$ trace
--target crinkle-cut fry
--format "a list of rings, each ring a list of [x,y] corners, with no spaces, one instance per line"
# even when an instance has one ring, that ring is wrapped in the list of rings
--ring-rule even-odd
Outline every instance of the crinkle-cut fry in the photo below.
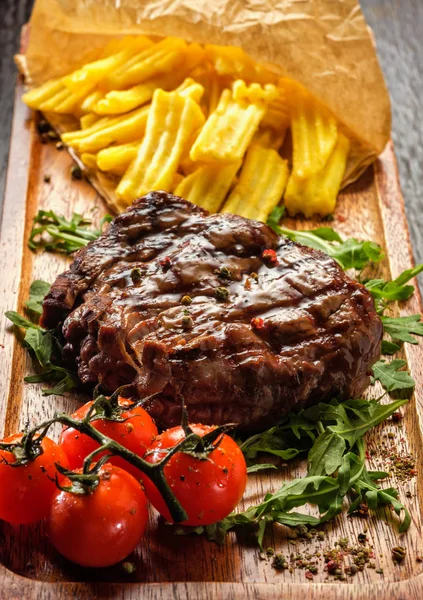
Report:
[[[254,61],[240,47],[207,45],[205,47],[207,57],[211,62],[219,75],[227,75],[249,81],[254,81],[258,83],[276,83],[278,77],[267,69]]]
[[[81,85],[77,92],[71,92],[69,97],[67,97],[54,108],[54,112],[61,114],[68,114],[79,113],[81,104],[92,91],[95,85],[89,83],[85,85]]]
[[[81,112],[88,113],[94,112],[94,108],[97,103],[104,97],[104,92],[97,89],[92,92],[84,99],[80,105]]]
[[[291,128],[293,144],[293,173],[299,178],[306,179],[318,173],[325,165],[334,148],[337,138],[337,124],[335,119],[307,93],[300,90],[290,99],[291,109]]]
[[[183,74],[178,71],[163,74],[131,88],[127,90],[112,90],[102,97],[92,110],[100,115],[109,115],[120,114],[128,112],[151,101],[154,91],[158,88],[166,90],[174,89],[183,79]]]
[[[119,68],[108,74],[104,81],[104,86],[110,90],[119,90],[134,86],[158,75],[161,73],[169,72],[183,62],[184,51],[187,47],[186,42],[181,39],[168,37],[134,56]]]
[[[112,120],[111,118],[103,117],[98,119],[95,123],[84,129],[84,128],[63,133],[61,137],[63,141],[69,145],[85,137],[89,137],[95,132],[108,126],[113,122],[121,122],[125,117],[119,117]]]
[[[82,130],[89,128],[94,125],[94,124],[100,120],[99,116],[93,113],[89,113],[81,116],[80,121],[80,126]]]
[[[168,92],[158,89],[154,93],[150,111],[148,117],[145,135],[137,155],[120,182],[116,190],[117,197],[129,204],[136,198],[150,191],[162,189],[167,190],[171,188],[181,157],[185,152],[193,131],[199,128],[204,122],[204,117],[199,106],[190,97],[186,98],[176,92]]]
[[[153,43],[148,37],[144,35],[138,36],[124,36],[120,38],[111,39],[104,48],[102,54],[103,58],[116,54],[126,49],[131,46],[135,51],[139,51],[148,44],[147,39],[151,44]]]
[[[141,140],[144,134],[150,108],[150,104],[121,117],[117,117],[112,119],[105,119],[106,123],[96,123],[90,128],[78,132],[70,132],[74,135],[66,134],[62,134],[62,140],[68,145],[80,152],[96,153],[101,150],[113,144],[119,145]],[[80,134],[75,136],[76,133]]]
[[[201,100],[204,93],[204,87],[193,79],[188,77],[177,87],[175,91],[184,97],[190,97],[195,103],[199,104]]]
[[[265,222],[272,209],[279,204],[288,180],[289,172],[287,161],[281,158],[275,149],[263,147],[257,144],[252,144],[247,152],[238,182],[220,212],[239,214],[245,217]]]
[[[289,114],[288,107],[286,103],[285,92],[283,88],[278,87],[277,89],[279,96],[274,100],[270,101],[267,109],[261,123],[262,127],[270,127],[278,131],[287,129],[289,122]]]
[[[263,88],[257,84],[253,84],[247,87],[244,82],[236,81],[233,85],[233,91],[226,89],[222,92],[217,108],[208,118],[190,151],[190,157],[193,161],[212,162],[234,162],[242,158],[265,112],[267,105],[267,101],[274,97],[275,91],[274,86],[267,86]]]
[[[122,176],[135,158],[138,152],[141,142],[141,141],[121,145],[103,149],[97,155],[97,164],[101,171],[109,171]]]
[[[308,217],[317,214],[324,216],[332,213],[335,209],[337,197],[343,178],[345,171],[350,144],[348,139],[343,134],[339,133],[336,145],[324,168],[312,177],[308,179],[300,179],[293,172],[288,181],[284,199],[285,205],[290,215],[294,215],[301,213]]]
[[[72,98],[73,94],[67,88],[63,88],[63,89],[56,93],[55,95],[41,103],[38,107],[39,110],[46,112],[55,112],[57,107],[62,103],[70,98]]]
[[[85,153],[81,154],[81,159],[84,165],[88,167],[90,169],[97,169],[97,158],[95,154]]]
[[[143,35],[128,41],[124,48],[119,52],[96,61],[87,64],[70,74],[62,78],[63,84],[70,90],[77,93],[81,85],[86,85],[91,84],[96,85],[103,81],[112,72],[118,70],[121,66],[129,61],[134,54],[138,55],[141,51],[145,51],[150,47],[154,46],[154,43],[148,38]]]
[[[65,89],[60,79],[54,79],[46,82],[40,86],[28,91],[22,96],[22,100],[31,108],[35,110],[39,109],[41,105],[54,97]]]
[[[279,132],[272,128],[268,127],[264,127],[260,126],[253,138],[252,143],[256,143],[266,148],[272,148],[276,150],[280,149],[284,141],[286,134],[286,129]]]
[[[199,206],[200,206],[213,213],[218,211],[224,202],[234,178],[241,164],[241,160],[226,165],[212,164],[204,165],[183,179],[176,188],[174,193]]]
[[[169,190],[173,194],[177,187],[179,185],[184,178],[184,177],[181,173],[177,172],[176,172],[173,179],[171,186]]]

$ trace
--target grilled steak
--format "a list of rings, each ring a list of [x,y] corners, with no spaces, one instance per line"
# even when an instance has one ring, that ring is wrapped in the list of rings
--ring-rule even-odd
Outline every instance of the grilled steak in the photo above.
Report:
[[[236,422],[244,428],[259,429],[274,423],[288,412],[336,396],[346,398],[359,396],[368,384],[370,367],[379,358],[382,327],[370,295],[362,285],[350,279],[329,256],[278,236],[265,224],[233,215],[209,213],[181,199],[163,192],[151,192],[115,219],[101,237],[78,252],[69,270],[57,278],[44,302],[41,323],[43,327],[54,327],[62,322],[66,345],[63,352],[65,361],[76,364],[81,382],[99,384],[106,393],[123,384],[132,383],[134,391],[142,397],[152,396],[145,405],[161,427],[179,423],[181,397],[185,401],[192,422],[213,423]]]

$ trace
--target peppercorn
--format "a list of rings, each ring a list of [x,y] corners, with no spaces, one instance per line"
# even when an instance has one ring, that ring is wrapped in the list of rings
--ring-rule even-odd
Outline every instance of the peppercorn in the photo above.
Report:
[[[51,181],[51,176],[47,174],[45,174],[43,180],[44,178],[44,182],[46,183],[50,183]]]
[[[185,329],[191,329],[193,326],[193,320],[191,316],[183,316],[182,319],[182,327]]]
[[[191,304],[192,302],[192,298],[188,295],[184,295],[181,299],[181,304],[187,306]]]
[[[405,548],[400,546],[395,546],[397,547],[392,548],[392,557],[393,561],[399,563],[403,561],[405,557],[407,552]]]
[[[215,295],[218,300],[224,302],[228,299],[229,293],[228,289],[225,287],[218,287],[215,291]]]
[[[250,322],[251,327],[254,329],[260,330],[264,328],[264,321],[263,319],[259,317],[254,317],[256,318],[252,318]]]
[[[46,120],[42,119],[38,122],[37,127],[37,129],[40,134],[44,134],[50,131],[50,126],[48,122]]]
[[[221,267],[220,269],[216,269],[215,272],[218,278],[222,279],[231,280],[232,278],[232,274],[230,270],[226,267]]]
[[[279,262],[276,252],[272,249],[267,249],[263,251],[262,256],[263,261],[267,263],[270,266],[276,266]]]
[[[159,261],[159,263],[165,272],[170,269],[171,265],[171,262],[169,257],[165,257]]]
[[[357,538],[360,543],[365,543],[367,541],[367,537],[365,533],[360,533]]]
[[[133,268],[131,271],[130,275],[133,282],[133,283],[137,283],[141,280],[142,274],[140,269],[138,268]]]
[[[73,180],[82,180],[83,176],[83,174],[81,168],[77,165],[73,165],[71,168],[71,176]]]

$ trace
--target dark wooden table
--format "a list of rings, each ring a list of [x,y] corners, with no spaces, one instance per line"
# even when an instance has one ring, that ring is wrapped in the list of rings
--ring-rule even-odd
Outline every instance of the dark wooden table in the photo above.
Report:
[[[393,137],[399,164],[402,188],[404,195],[416,262],[423,262],[423,47],[423,0],[360,0],[369,24],[374,29],[379,55],[391,95],[393,111]],[[20,27],[28,20],[34,0],[0,0],[0,161],[0,201],[3,197],[8,153],[15,73],[12,56],[18,49]],[[422,288],[423,277],[420,282]]]

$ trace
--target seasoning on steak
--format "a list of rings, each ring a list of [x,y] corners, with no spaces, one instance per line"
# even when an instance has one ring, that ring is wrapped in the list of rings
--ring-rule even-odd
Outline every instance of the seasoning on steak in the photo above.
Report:
[[[186,402],[191,422],[214,423],[235,422],[244,428],[259,429],[274,423],[289,411],[336,396],[347,398],[359,396],[368,384],[370,367],[379,358],[382,327],[370,295],[361,284],[350,279],[331,257],[277,235],[265,224],[234,215],[209,213],[181,199],[163,192],[153,192],[135,202],[127,211],[116,218],[101,237],[78,252],[69,270],[57,278],[43,304],[42,327],[53,327],[64,320],[63,331],[67,343],[64,349],[65,361],[76,363],[81,382],[99,384],[105,392],[112,392],[121,384],[133,383],[135,392],[141,397],[154,396],[145,404],[148,411],[163,428],[179,423],[181,397]]]

